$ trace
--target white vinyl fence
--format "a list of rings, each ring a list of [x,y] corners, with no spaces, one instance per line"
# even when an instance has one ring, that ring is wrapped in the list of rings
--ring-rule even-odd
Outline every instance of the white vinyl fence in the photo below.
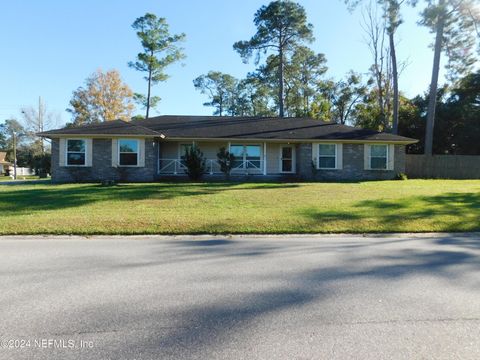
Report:
[[[32,169],[25,167],[17,167],[17,177],[19,176],[23,176],[34,175],[34,171]],[[10,174],[13,175],[14,171],[13,167],[9,168],[11,169]]]

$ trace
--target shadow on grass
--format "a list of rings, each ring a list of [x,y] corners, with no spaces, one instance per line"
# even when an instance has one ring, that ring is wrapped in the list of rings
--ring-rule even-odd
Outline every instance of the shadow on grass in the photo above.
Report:
[[[461,230],[468,231],[480,230],[480,193],[448,193],[435,196],[415,196],[394,200],[364,200],[355,204],[353,210],[337,211],[320,210],[315,207],[302,210],[300,214],[304,217],[316,223],[331,224],[343,221],[368,220],[377,224],[381,224],[394,231],[402,231],[401,228],[410,221],[427,219],[441,227],[443,231],[457,231]],[[442,224],[444,217],[449,217],[448,223]]]
[[[297,188],[299,184],[271,183],[253,183],[249,184],[227,183],[193,183],[184,182],[180,183],[159,183],[137,184],[120,184],[115,186],[107,187],[97,184],[74,184],[64,185],[44,184],[40,185],[28,184],[28,189],[15,187],[0,189],[0,211],[3,216],[13,215],[19,212],[30,212],[42,210],[52,210],[72,208],[103,201],[130,201],[150,199],[164,200],[182,197],[208,195],[230,190],[263,190]]]

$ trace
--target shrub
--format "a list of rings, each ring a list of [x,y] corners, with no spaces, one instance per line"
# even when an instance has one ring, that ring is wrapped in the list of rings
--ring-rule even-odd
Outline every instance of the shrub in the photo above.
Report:
[[[116,181],[111,179],[109,180],[102,180],[101,182],[101,186],[108,187],[117,185]]]
[[[186,149],[186,151],[183,160],[186,167],[185,171],[191,180],[200,180],[206,170],[205,157],[204,159],[203,153],[195,146]]]
[[[397,173],[395,177],[395,180],[408,180],[408,176],[405,173],[401,172],[399,173]]]
[[[224,148],[223,146],[217,154],[217,161],[220,166],[221,171],[225,174],[226,179],[229,179],[232,168],[233,169],[235,158],[235,156],[231,153]]]
[[[50,173],[51,169],[51,154],[45,153],[46,154],[35,155],[32,160],[32,167],[36,175],[37,175],[41,178],[46,178],[48,173]]]

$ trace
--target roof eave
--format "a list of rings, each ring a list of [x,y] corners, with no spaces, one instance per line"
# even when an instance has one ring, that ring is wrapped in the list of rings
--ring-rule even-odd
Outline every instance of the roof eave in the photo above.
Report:
[[[307,139],[293,138],[255,138],[233,137],[207,137],[209,138],[201,137],[181,137],[168,136],[161,138],[167,140],[175,140],[186,141],[190,140],[205,141],[254,141],[259,142],[259,141],[282,142],[296,142],[300,143],[307,142],[320,143],[318,142],[331,143],[383,143],[381,144],[389,143],[403,145],[413,144],[418,142],[419,140],[414,139],[396,140],[368,139],[321,139],[311,138]]]
[[[157,137],[162,138],[166,136],[160,133],[158,135],[148,134],[67,134],[57,133],[53,134],[49,133],[36,133],[36,136],[50,138],[64,138],[69,137],[102,138],[111,138],[109,137],[116,138],[122,137],[143,138],[155,138]]]

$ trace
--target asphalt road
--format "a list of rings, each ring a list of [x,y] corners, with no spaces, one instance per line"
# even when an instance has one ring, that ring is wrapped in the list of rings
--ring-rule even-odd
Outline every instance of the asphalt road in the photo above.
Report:
[[[0,238],[0,346],[0,359],[376,359],[480,359],[480,234],[470,235],[404,236],[236,237],[167,238],[163,237],[109,238]]]

